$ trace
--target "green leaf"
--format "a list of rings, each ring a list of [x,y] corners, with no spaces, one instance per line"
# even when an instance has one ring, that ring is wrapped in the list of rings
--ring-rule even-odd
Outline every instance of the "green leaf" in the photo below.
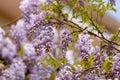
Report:
[[[119,40],[119,36],[118,38],[119,32],[117,32],[119,31],[115,32],[111,39],[113,41],[115,41]]]
[[[41,64],[41,63],[46,61],[47,59],[47,57],[45,57],[45,58],[37,62],[38,65]]]
[[[29,80],[28,75],[27,77],[26,75],[25,80]]]
[[[80,63],[80,65],[83,67],[81,68],[85,68],[88,69],[92,67],[94,63],[94,56],[95,55],[91,54],[88,60],[82,60]]]
[[[74,7],[74,3],[68,0],[67,0],[69,7],[72,8]]]
[[[23,56],[24,52],[24,45],[22,44],[21,43],[20,50],[18,53],[18,56],[21,57]]]
[[[68,62],[63,59],[64,60],[56,60],[50,57],[48,58],[45,59],[47,60],[43,60],[47,62],[44,63],[45,68],[46,67],[49,65],[53,66],[56,70],[57,69],[62,65],[68,64],[66,63]],[[42,61],[42,62],[43,62],[43,61]]]
[[[110,71],[110,70],[112,66],[112,60],[108,59],[104,61],[106,62],[103,63],[103,69],[107,70],[105,71]]]
[[[69,48],[67,49],[72,50],[76,50],[76,48],[72,45],[71,45],[67,47]]]
[[[111,7],[110,3],[107,3],[107,9],[110,9]]]
[[[103,5],[102,7],[103,13],[106,13],[107,10],[105,6]]]
[[[117,11],[113,6],[112,9],[114,12],[118,12]]]
[[[102,10],[99,10],[98,13],[101,18],[103,18],[104,14],[100,11]]]
[[[74,4],[76,4],[78,1],[79,0],[74,0]]]
[[[92,4],[93,9],[97,9],[98,5],[96,4]]]
[[[78,38],[78,36],[79,32],[75,32],[72,36],[72,38],[73,42],[77,42]]]
[[[79,62],[81,63],[80,64],[82,68],[85,68],[85,65],[83,60]]]
[[[91,68],[94,63],[94,56],[95,55],[91,54],[88,61],[87,68]]]
[[[5,65],[0,63],[0,74],[2,70],[6,69],[6,66]]]
[[[98,6],[99,8],[103,5],[104,5],[105,2],[101,2]]]
[[[5,62],[2,60],[0,60],[0,64],[3,64]]]
[[[49,80],[55,80],[55,72],[54,70],[51,74],[51,76]]]
[[[64,13],[65,18],[68,18],[68,13]]]

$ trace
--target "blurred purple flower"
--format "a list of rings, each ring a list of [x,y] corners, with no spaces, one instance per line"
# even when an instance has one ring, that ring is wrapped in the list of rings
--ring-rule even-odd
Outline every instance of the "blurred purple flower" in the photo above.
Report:
[[[10,36],[12,36],[14,40],[18,43],[22,42],[26,42],[27,40],[26,32],[25,28],[25,24],[24,20],[19,20],[16,25],[12,25],[10,32]]]
[[[23,15],[27,22],[29,22],[30,18],[30,15],[33,14],[38,14],[39,10],[40,2],[40,0],[22,0],[21,5],[19,7],[22,12]]]
[[[2,38],[4,39],[0,39],[0,55],[2,59],[4,59],[7,63],[12,62],[13,58],[17,56],[16,47],[9,38]]]
[[[72,37],[70,35],[70,31],[66,29],[62,29],[64,30],[61,30],[60,35],[61,38],[60,43],[62,50],[66,50],[68,46],[72,43]]]
[[[25,78],[26,67],[22,60],[20,58],[17,58],[13,59],[13,61],[9,68],[4,70],[5,71],[2,71],[0,76],[0,80],[24,80]]]
[[[116,0],[109,0],[111,5],[115,5]]]
[[[78,41],[75,46],[76,46],[76,48],[80,51],[80,55],[81,55],[83,59],[89,57],[89,56],[93,51],[94,49],[92,45],[93,40],[91,38],[90,40],[90,35],[86,34],[79,34],[79,35],[78,39],[79,37]]]
[[[35,65],[33,68],[33,70],[32,68],[29,76],[30,80],[49,80],[50,76],[51,78],[51,72],[52,74],[53,67],[49,66],[45,68],[43,65],[44,64],[38,64],[40,65]]]

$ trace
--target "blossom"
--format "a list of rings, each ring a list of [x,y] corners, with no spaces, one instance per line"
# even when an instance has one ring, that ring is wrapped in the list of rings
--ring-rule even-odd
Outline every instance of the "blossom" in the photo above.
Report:
[[[115,5],[115,0],[109,0],[111,5]]]
[[[29,43],[25,43],[24,46],[24,52],[23,59],[28,67],[33,66],[36,64],[36,60],[37,56],[35,53],[35,47],[34,49],[33,44]]]
[[[26,67],[22,60],[19,58],[15,58],[12,63],[8,69],[4,70],[0,76],[0,80],[24,80],[25,78]]]
[[[120,78],[120,54],[119,53],[117,54],[112,58],[114,59],[113,66],[113,72],[115,73],[115,77],[118,78]]]
[[[60,35],[61,39],[60,43],[62,50],[66,50],[68,46],[72,43],[72,37],[70,35],[70,31],[66,29],[62,29],[64,30],[61,30]]]
[[[78,39],[78,41],[75,46],[80,52],[80,56],[81,55],[83,59],[89,57],[89,55],[93,52],[94,48],[92,45],[93,40],[91,38],[90,40],[90,35],[86,34],[79,34]]]
[[[17,56],[16,52],[17,54],[16,49],[16,47],[9,38],[2,38],[4,39],[0,39],[0,54],[3,59],[7,62],[11,62],[13,59],[13,58]]]
[[[84,0],[79,0],[79,2],[80,6],[84,6]]]
[[[39,31],[39,35],[34,39],[33,39],[32,43],[36,50],[36,52],[41,53],[39,54],[45,53],[51,49],[53,48],[51,47],[54,47],[57,43],[57,36],[56,29],[55,28],[51,26],[47,26],[47,27],[44,26],[40,28]]]
[[[22,12],[23,15],[27,22],[29,22],[30,18],[30,15],[33,14],[38,14],[39,10],[40,2],[40,0],[23,0],[21,3],[21,5],[19,7]]]
[[[44,64],[38,64],[40,65],[35,65],[31,71],[30,73],[31,73],[29,76],[30,80],[50,80],[48,79],[52,76],[51,75],[53,68],[50,66],[49,66],[45,68],[43,65]]]
[[[11,28],[10,32],[11,38],[12,36],[14,40],[18,43],[22,42],[26,42],[27,40],[26,33],[24,20],[19,20],[16,25],[12,25]]]

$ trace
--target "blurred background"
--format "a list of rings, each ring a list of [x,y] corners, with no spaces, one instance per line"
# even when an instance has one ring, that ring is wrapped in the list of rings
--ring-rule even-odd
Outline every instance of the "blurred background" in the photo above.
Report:
[[[22,0],[0,0],[0,26],[3,26],[10,23],[11,22],[21,17],[21,13],[19,9],[20,1]],[[117,10],[117,12],[116,13],[112,12],[109,12],[103,19],[101,24],[105,25],[108,30],[112,32],[116,31],[120,25],[120,0],[116,0],[116,4],[115,7]],[[94,13],[93,17],[97,16],[95,14]]]
[[[8,23],[21,16],[21,14],[19,9],[20,1],[22,0],[0,0],[0,26],[4,25]]]

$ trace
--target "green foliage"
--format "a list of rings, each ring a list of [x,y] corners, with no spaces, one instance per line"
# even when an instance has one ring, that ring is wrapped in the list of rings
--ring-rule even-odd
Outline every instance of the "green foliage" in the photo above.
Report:
[[[117,12],[117,10],[113,7],[112,6],[112,11]]]
[[[59,14],[60,16],[62,9],[63,11],[64,6],[61,2],[60,0],[56,0],[57,3],[56,4],[54,3],[50,3],[53,5],[47,5],[47,4],[41,7],[42,10],[45,10],[53,12],[56,14]]]
[[[4,64],[0,63],[0,74],[5,68],[6,70],[6,66]]]
[[[118,35],[119,37],[119,32],[118,31],[114,33],[111,39],[113,41],[118,41],[119,39]]]
[[[111,71],[109,70],[111,69],[113,60],[110,58],[106,60],[105,61],[103,64],[103,69],[107,71]]]
[[[49,63],[45,64],[45,66],[51,65],[56,69],[61,65],[61,61],[57,61],[52,58],[50,58],[46,61]]]
[[[55,76],[56,72],[55,71],[61,66],[67,64],[67,62],[63,60],[60,60],[60,61],[53,59],[55,58],[49,57],[47,57],[45,58],[36,64],[39,64],[44,63],[44,67],[46,67],[50,65],[54,67],[54,69],[52,73],[51,72],[51,76],[49,80],[55,80],[55,78],[56,74]]]
[[[3,64],[5,62],[2,60],[0,60],[0,64]]]
[[[69,14],[68,16],[68,13],[65,13],[63,14],[65,18],[68,18]]]
[[[75,7],[75,6],[78,2],[78,0],[69,0],[67,1],[69,6],[71,9]]]
[[[104,26],[100,24],[99,25],[93,17],[91,17],[95,14],[97,15],[96,18],[96,19],[99,18],[99,21],[102,21],[102,19],[106,13],[110,10],[114,11],[115,13],[116,11],[116,10],[113,5],[112,5],[108,2],[103,1],[105,0],[84,0],[85,4],[85,6],[80,6],[78,1],[80,0],[66,0],[68,1],[67,5],[68,4],[70,8],[70,12],[72,13],[71,17],[72,16],[70,20],[72,21],[73,19],[77,19],[81,18],[81,20],[77,22],[87,23],[92,29],[91,33],[93,31],[98,31],[96,32],[100,34],[100,38],[102,33],[103,31],[104,33],[103,28]],[[68,24],[69,24],[69,13],[63,13],[64,7],[66,7],[66,4],[63,4],[61,0],[55,0],[56,2],[49,6],[48,4],[45,8],[44,6],[44,10],[48,10],[54,13],[46,18],[48,20],[55,17],[56,18],[64,22],[66,20],[68,20]],[[46,66],[50,65],[54,67],[56,69],[60,67],[62,65],[68,64],[67,63],[67,61],[65,59],[61,60],[57,60],[51,57],[48,58],[48,57],[41,61],[42,62],[46,63],[43,65]],[[88,59],[81,60],[80,63],[80,64],[83,68],[88,69],[93,67],[94,61],[94,56],[95,55],[91,54]],[[103,64],[103,70],[109,71],[111,69],[112,65],[112,59],[110,58],[106,60],[105,61]],[[78,38],[78,34],[81,32],[78,31],[77,33],[76,29],[70,28],[71,32],[72,32],[76,31],[76,32],[72,34],[72,36],[73,42],[77,42]],[[113,41],[117,41],[120,39],[118,38],[119,32],[117,32],[112,36],[111,40]],[[76,51],[74,50],[76,50],[74,46],[73,45],[71,46],[72,45],[68,46],[68,49]],[[53,73],[50,80],[54,80],[54,76],[55,72],[53,72]],[[101,44],[102,51],[104,47],[105,48],[106,45],[104,44],[105,43]],[[79,63],[75,62],[74,66],[75,65],[78,65]],[[65,24],[63,24],[68,26],[70,25]],[[55,12],[55,15],[53,15],[54,14]],[[72,23],[71,24],[74,26]],[[66,22],[67,24],[67,21]]]
[[[45,58],[39,62],[38,63],[38,64],[43,63],[44,63],[45,68],[46,67],[50,65],[54,67],[55,70],[59,68],[61,66],[67,64],[67,61],[65,60],[55,60],[55,59],[51,57],[47,57]]]
[[[73,0],[74,4],[78,2],[78,0]]]
[[[84,68],[88,69],[92,67],[94,63],[94,56],[95,55],[91,54],[88,60],[82,60],[80,63],[80,65]]]
[[[91,54],[88,62],[88,66],[86,67],[91,68],[94,63],[94,56],[95,55]]]
[[[52,71],[51,76],[49,80],[55,80],[55,75],[56,77],[55,73],[56,73],[54,69],[53,72]]]
[[[80,64],[82,68],[85,68],[85,65],[83,60],[79,62],[81,63]]]
[[[18,53],[18,56],[21,57],[23,56],[24,52],[24,45],[22,44],[21,43],[20,50]]]
[[[25,80],[30,80],[27,75],[25,78]]]
[[[80,16],[80,12],[79,14],[78,11],[76,8],[72,10],[72,18],[78,18]]]
[[[76,48],[72,45],[67,47],[69,48],[67,49],[73,50]]]
[[[73,42],[77,42],[78,38],[78,36],[79,32],[76,32],[72,34],[72,38]]]

